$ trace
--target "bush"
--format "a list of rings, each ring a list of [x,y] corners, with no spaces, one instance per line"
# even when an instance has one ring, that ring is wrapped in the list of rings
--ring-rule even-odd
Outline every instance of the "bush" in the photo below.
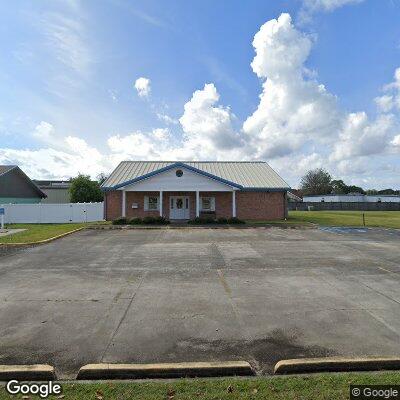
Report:
[[[188,221],[189,224],[201,225],[204,224],[211,224],[216,223],[216,220],[212,218],[208,217],[197,217],[192,220]]]
[[[166,225],[170,223],[171,222],[164,217],[160,217],[160,216],[155,218],[155,223],[158,224],[162,225]]]
[[[231,217],[233,218],[229,218],[227,222],[230,224],[245,224],[245,221],[241,220],[236,217]]]
[[[168,220],[164,217],[159,217],[161,216],[156,217],[148,216],[144,218],[143,217],[142,223],[148,225],[164,225],[169,224],[169,220]]]
[[[136,218],[138,217],[130,219],[129,224],[132,225],[139,225],[143,224],[143,220],[140,218]]]
[[[120,217],[112,221],[112,224],[115,225],[126,225],[127,223],[127,218],[125,217]]]
[[[217,219],[217,223],[220,224],[226,224],[228,223],[228,219],[224,217],[221,217]]]
[[[147,216],[143,218],[143,224],[150,225],[155,224],[156,222],[156,218],[151,216]]]

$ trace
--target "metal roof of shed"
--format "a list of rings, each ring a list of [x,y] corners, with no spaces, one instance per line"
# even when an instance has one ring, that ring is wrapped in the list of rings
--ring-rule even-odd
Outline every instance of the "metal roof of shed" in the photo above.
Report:
[[[189,168],[198,172],[203,173],[224,181],[231,182],[244,189],[288,189],[289,185],[265,162],[259,161],[244,162],[212,161],[122,161],[116,168],[102,186],[105,190],[123,186],[142,177],[148,177],[155,174],[159,171],[175,165]]]
[[[14,165],[0,165],[0,175],[2,175],[15,168],[17,167]]]

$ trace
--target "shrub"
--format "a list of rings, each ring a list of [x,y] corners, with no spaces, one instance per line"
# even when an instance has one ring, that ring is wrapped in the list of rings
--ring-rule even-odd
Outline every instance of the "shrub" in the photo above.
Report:
[[[226,224],[228,223],[228,219],[224,217],[221,217],[217,219],[217,223],[220,224]]]
[[[120,217],[112,221],[112,224],[115,225],[123,225],[127,224],[127,218],[125,217]]]
[[[194,219],[187,222],[190,224],[194,224],[198,225],[205,224],[211,224],[216,223],[216,220],[212,218],[208,217],[197,217]]]
[[[143,224],[143,220],[140,218],[132,218],[131,220],[130,218],[129,224],[132,225],[138,225]]]
[[[147,216],[143,218],[143,223],[147,225],[151,225],[156,223],[156,217],[148,216]]]
[[[155,223],[158,224],[162,225],[166,225],[170,223],[171,222],[164,217],[160,217],[160,216],[155,218]]]
[[[245,221],[241,220],[236,217],[231,217],[233,218],[229,218],[228,221],[229,224],[245,224]]]
[[[143,217],[142,223],[148,225],[165,225],[170,223],[171,222],[164,217],[156,216],[158,217],[148,216],[144,218]]]

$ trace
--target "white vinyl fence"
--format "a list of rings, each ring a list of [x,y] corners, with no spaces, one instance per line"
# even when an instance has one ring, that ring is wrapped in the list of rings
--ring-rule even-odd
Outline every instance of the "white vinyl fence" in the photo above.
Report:
[[[99,202],[97,203],[77,203],[55,204],[8,204],[0,205],[1,208],[5,208],[5,223],[57,223],[80,222],[92,222],[104,220],[103,202]]]

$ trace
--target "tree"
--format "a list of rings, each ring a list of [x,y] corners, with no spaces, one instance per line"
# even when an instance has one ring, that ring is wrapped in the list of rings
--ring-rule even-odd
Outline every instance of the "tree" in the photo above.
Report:
[[[344,194],[348,193],[347,190],[347,186],[344,182],[343,180],[333,180],[331,181],[332,193],[337,194]]]
[[[319,168],[317,169],[308,171],[303,177],[300,184],[302,192],[306,195],[320,195],[327,194],[331,193],[332,189],[331,182],[331,175],[324,169]]]
[[[397,193],[398,192],[394,190],[389,188],[390,189],[386,189],[380,190],[379,189],[378,194],[387,195],[396,195]]]
[[[101,185],[107,180],[108,176],[104,173],[103,172],[101,173],[97,176],[97,180],[99,184],[100,185]]]
[[[80,174],[71,180],[71,185],[69,189],[72,203],[76,203],[81,202],[81,203],[88,202],[99,202],[103,201],[103,194],[100,188],[99,183],[95,181],[91,181],[90,176]]]
[[[351,186],[347,186],[347,192],[345,193],[358,193],[365,194],[365,190],[364,192],[363,188],[353,185],[349,185]]]

